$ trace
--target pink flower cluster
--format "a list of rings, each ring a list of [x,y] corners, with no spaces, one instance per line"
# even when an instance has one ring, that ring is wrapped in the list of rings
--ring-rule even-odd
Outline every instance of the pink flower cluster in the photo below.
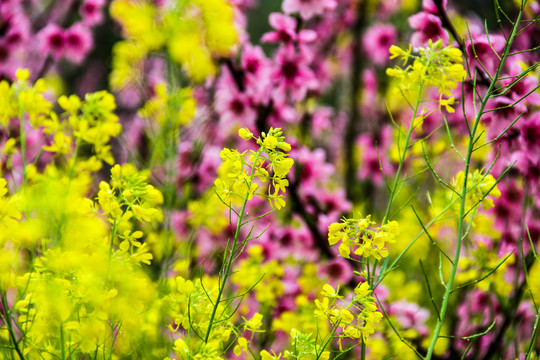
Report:
[[[38,2],[31,2],[25,4],[20,0],[4,0],[0,5],[0,71],[0,75],[9,78],[14,78],[15,70],[20,67],[27,67],[35,74],[45,72],[52,64],[46,58],[50,57],[54,62],[64,59],[79,65],[87,56],[94,46],[92,32],[92,28],[102,23],[105,0],[84,0],[79,3],[73,0],[55,3],[45,8]],[[71,9],[78,5],[79,19],[72,23]]]

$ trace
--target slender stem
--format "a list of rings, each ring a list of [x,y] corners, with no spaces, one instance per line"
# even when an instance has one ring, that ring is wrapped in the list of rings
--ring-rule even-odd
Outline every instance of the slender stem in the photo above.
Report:
[[[534,346],[536,340],[539,322],[540,322],[540,313],[538,310],[536,314],[536,319],[534,324],[533,331],[529,345],[527,352],[526,359],[524,360],[529,360],[531,357],[532,350]]]
[[[240,233],[240,229],[242,225],[249,196],[249,192],[255,176],[255,169],[252,169],[248,184],[248,194],[245,195],[244,199],[237,223],[232,246],[229,252],[225,267],[221,275],[222,278],[220,284],[217,297],[213,307],[205,337],[204,342],[207,343],[210,337],[213,324],[226,284],[232,264],[234,259]],[[261,147],[257,152],[253,164],[257,164],[262,150]]]
[[[168,232],[171,228],[171,218],[170,214],[174,206],[176,193],[176,183],[175,185],[176,171],[177,144],[179,124],[174,121],[173,115],[178,110],[173,102],[170,98],[177,88],[177,83],[175,75],[174,63],[167,57],[167,116],[162,133],[164,138],[165,153],[164,165],[165,163],[166,181],[164,194],[165,198],[164,205],[166,213],[164,225]]]
[[[317,355],[316,360],[318,360],[321,356],[324,351],[324,350],[335,334],[341,322],[341,317],[338,317],[336,324],[332,330],[332,331],[324,343],[320,348],[320,353],[317,353]]]
[[[419,85],[418,93],[413,111],[413,115],[406,136],[398,167],[390,194],[387,207],[385,214],[383,218],[382,225],[383,225],[388,221],[392,205],[397,187],[400,180],[401,173],[406,156],[409,145],[410,140],[414,127],[414,123],[417,116],[421,98],[424,82],[422,78]]]
[[[20,102],[19,104],[19,122],[20,142],[21,156],[22,166],[22,187],[24,188],[26,185],[26,176],[27,178],[26,169],[26,135],[24,127],[24,111],[22,108]]]
[[[412,118],[406,135],[405,142],[403,146],[403,150],[401,154],[397,171],[395,176],[393,185],[390,193],[387,207],[383,218],[382,225],[385,225],[388,221],[393,201],[394,201],[395,195],[400,179],[401,174],[407,153],[412,133],[414,126],[415,120],[417,116],[422,94],[424,82],[422,78],[419,85],[417,97],[415,101]],[[375,277],[375,271],[378,261],[374,261],[372,274],[374,275],[372,278],[368,279],[371,286],[373,290],[378,285],[373,286],[374,282],[373,278]],[[386,257],[382,265],[381,270],[381,274],[385,271],[389,262],[389,257]],[[381,281],[377,281],[377,285],[380,282]]]
[[[517,21],[513,27],[512,32],[505,47],[504,52],[495,75],[492,80],[486,93],[482,100],[474,121],[470,134],[464,172],[464,177],[462,187],[460,209],[458,221],[458,228],[454,258],[449,278],[446,287],[442,302],[440,314],[428,352],[425,359],[428,360],[432,358],[435,346],[438,339],[448,309],[450,297],[458,266],[464,231],[464,220],[466,208],[466,204],[468,177],[471,160],[474,149],[476,132],[485,107],[490,97],[494,90],[496,82],[498,80],[511,46],[516,34],[517,26],[520,22],[523,10],[523,7],[518,15]]]
[[[4,311],[5,317],[4,319],[12,342],[15,350],[21,360],[24,360],[25,358],[20,348],[19,349],[19,344],[13,329],[11,318],[11,312],[8,306],[6,297],[7,297],[6,293],[2,290],[0,292],[1,301]]]
[[[113,250],[114,241],[116,237],[118,222],[117,218],[116,220],[115,218],[113,225],[111,237],[110,243],[109,254],[109,259],[111,258]]]
[[[64,336],[64,331],[63,322],[60,326],[60,343],[62,360],[65,360],[65,349],[64,345],[65,341]]]

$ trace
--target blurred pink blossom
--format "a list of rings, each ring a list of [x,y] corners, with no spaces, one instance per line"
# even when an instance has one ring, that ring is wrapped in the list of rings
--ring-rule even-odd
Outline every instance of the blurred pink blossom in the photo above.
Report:
[[[397,39],[396,31],[394,26],[389,24],[375,24],[367,30],[363,38],[364,51],[367,57],[377,64],[381,65],[385,63],[389,60],[389,50],[390,46],[396,43]]]
[[[326,10],[334,10],[337,6],[337,0],[284,0],[282,4],[282,11],[288,14],[295,13],[299,12],[301,17],[305,20],[309,20],[316,15],[324,14],[322,13]]]

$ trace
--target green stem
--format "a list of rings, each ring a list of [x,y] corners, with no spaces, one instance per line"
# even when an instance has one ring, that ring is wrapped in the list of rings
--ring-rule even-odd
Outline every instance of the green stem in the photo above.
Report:
[[[533,331],[529,345],[527,352],[526,359],[524,360],[528,360],[531,358],[532,350],[534,346],[536,340],[538,327],[540,320],[540,313],[538,310],[536,314],[536,319],[534,324]]]
[[[171,96],[180,85],[175,72],[175,65],[168,55],[166,61],[167,91],[167,114],[166,119],[162,133],[165,148],[164,159],[166,178],[164,188],[164,209],[166,213],[164,219],[164,226],[166,230],[171,230],[170,214],[174,206],[176,198],[176,182],[175,184],[176,172],[177,142],[179,134],[179,125],[174,121],[173,114],[178,112],[177,103],[171,100]]]
[[[338,317],[336,324],[332,330],[332,331],[324,343],[320,348],[320,353],[317,353],[317,355],[316,360],[318,360],[324,351],[326,347],[331,340],[335,334],[338,328],[341,321],[341,317]]]
[[[20,359],[21,360],[25,359],[23,354],[20,348],[19,349],[19,344],[13,329],[11,318],[11,312],[7,302],[6,296],[8,295],[2,290],[0,292],[1,302],[4,310],[5,316],[4,320],[8,329],[9,335],[14,346],[14,348]]]
[[[424,84],[423,79],[420,82],[418,89],[418,93],[413,110],[413,115],[406,135],[405,142],[400,158],[398,168],[395,176],[394,181],[389,197],[388,203],[382,223],[384,226],[388,221],[392,205],[394,200],[397,187],[400,181],[401,174],[405,160],[415,122],[419,108]],[[377,285],[373,286],[376,272],[375,272],[378,261],[374,261],[372,272],[374,276],[368,279],[370,285],[374,290]],[[389,263],[389,257],[386,257],[381,268],[381,273],[384,273]],[[381,282],[378,280],[377,284]],[[369,262],[367,266],[369,267]]]
[[[522,7],[505,47],[503,54],[495,75],[492,80],[486,93],[481,102],[480,107],[476,115],[474,123],[470,133],[469,141],[465,165],[461,197],[460,209],[458,221],[458,228],[456,245],[454,257],[450,275],[446,287],[442,302],[440,314],[429,349],[425,358],[427,360],[432,358],[435,346],[439,336],[448,309],[450,297],[458,266],[464,231],[464,221],[466,206],[467,189],[469,169],[473,152],[476,133],[482,115],[486,105],[490,97],[493,93],[495,85],[498,80],[513,41],[515,37],[518,24],[520,24],[523,11],[524,2],[522,2]]]
[[[209,323],[206,333],[204,342],[207,343],[210,337],[214,321],[226,284],[232,264],[234,259],[239,237],[245,211],[251,189],[251,185],[254,179],[256,171],[252,169],[248,185],[248,194],[245,196],[236,226],[233,243],[226,260],[226,265],[221,275],[222,279],[219,288],[218,295],[214,304]],[[260,148],[256,154],[253,162],[254,166],[258,163],[259,157],[262,149]]]
[[[115,218],[113,225],[113,226],[110,243],[109,255],[109,259],[111,258],[113,250],[114,240],[116,237],[118,222],[117,218],[116,220]]]
[[[65,349],[64,344],[65,340],[64,337],[63,322],[60,326],[60,339],[61,345],[60,343],[61,350],[62,360],[65,360]]]
[[[405,142],[402,153],[401,152],[398,168],[395,176],[393,185],[390,194],[387,207],[385,214],[383,218],[382,225],[383,225],[388,221],[392,205],[400,178],[403,166],[406,156],[409,145],[410,140],[414,126],[415,120],[417,116],[420,103],[424,83],[422,78],[419,85],[418,93],[413,111],[413,115],[406,135]]]
[[[24,126],[24,111],[21,106],[20,102],[19,101],[19,105],[20,111],[19,109],[20,142],[21,155],[22,167],[22,187],[24,188],[26,185],[26,176],[27,178],[26,169],[26,136]]]

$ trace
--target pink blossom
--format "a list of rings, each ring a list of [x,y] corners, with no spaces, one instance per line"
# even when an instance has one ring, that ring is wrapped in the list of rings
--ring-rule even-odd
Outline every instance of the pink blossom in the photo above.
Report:
[[[389,47],[397,42],[397,37],[395,27],[389,24],[376,24],[369,28],[364,35],[363,40],[364,51],[368,58],[369,58],[376,64],[382,65],[389,60]]]
[[[122,132],[122,137],[125,148],[129,150],[136,151],[143,144],[141,144],[144,133],[145,124],[143,120],[140,116],[136,115],[128,118],[122,118],[123,122],[122,128],[126,129]]]
[[[503,230],[509,222],[520,222],[522,218],[522,211],[523,191],[517,185],[515,180],[509,179],[510,180],[500,182],[497,186],[502,195],[498,198],[494,199],[494,208],[490,211],[494,213],[495,217],[495,227],[500,230]]]
[[[324,191],[320,194],[319,201],[321,209],[325,212],[329,214],[333,214],[337,215],[350,212],[352,209],[352,203],[348,200],[346,196],[345,189],[341,188],[338,188],[332,191]]]
[[[291,157],[294,158],[299,167],[300,171],[296,174],[300,175],[295,181],[299,182],[302,186],[302,191],[305,192],[312,188],[316,188],[316,184],[326,183],[336,171],[334,165],[326,162],[326,154],[324,150],[320,148],[318,148],[312,151],[305,147],[302,147],[291,152]],[[320,194],[317,189],[317,199]]]
[[[358,177],[363,180],[371,180],[375,185],[380,185],[384,182],[384,177],[393,174],[394,168],[387,155],[387,151],[392,142],[392,128],[389,126],[385,126],[382,130],[378,140],[370,134],[361,134],[357,140],[357,144],[360,149],[360,164],[358,172]]]
[[[171,217],[171,221],[172,227],[176,235],[180,239],[185,239],[189,237],[189,228],[188,224],[189,216],[189,212],[186,210],[177,210],[172,212]]]
[[[403,0],[381,0],[378,5],[379,6],[378,11],[378,15],[382,18],[386,19],[400,10]]]
[[[533,159],[539,156],[533,156],[533,158],[530,157],[528,149],[523,149],[513,153],[511,159],[515,162],[515,166],[523,177],[527,182],[529,186],[531,193],[535,194],[536,192],[540,190],[540,161],[534,160]]]
[[[263,52],[261,46],[253,46],[248,43],[244,47],[241,56],[241,66],[245,73],[244,83],[246,88],[246,92],[252,99],[254,103],[259,104],[269,101],[268,100],[271,84],[270,78],[271,70],[271,66],[270,62]]]
[[[105,0],[84,0],[79,8],[79,12],[83,20],[86,25],[91,26],[99,24],[103,21],[103,14],[102,9],[105,4]]]
[[[489,102],[486,108],[492,110],[483,116],[481,121],[487,126],[487,138],[491,140],[496,138],[504,132],[511,124],[515,120],[528,110],[522,102],[515,104],[515,101],[505,96],[499,96]],[[506,133],[499,138],[498,143],[503,143],[503,145],[509,147],[508,151],[515,145],[514,142],[519,134],[519,130],[517,126],[514,126],[506,131]],[[522,122],[524,119],[519,119],[518,123]]]
[[[279,49],[275,57],[275,62],[276,66],[272,74],[272,78],[278,85],[278,90],[290,93],[292,100],[299,101],[305,98],[308,90],[317,88],[318,82],[313,72],[309,67],[309,59],[306,53],[302,51],[297,51],[291,46],[284,46]]]
[[[212,146],[206,145],[201,153],[201,157],[197,172],[190,175],[194,176],[193,182],[197,191],[202,193],[209,188],[213,184],[215,179],[217,176],[217,171],[222,161],[219,155],[221,150],[222,149],[216,146]]]
[[[57,59],[61,58],[64,54],[66,47],[66,38],[64,32],[64,30],[54,23],[50,23],[37,34],[38,44],[39,51],[46,54],[52,54],[56,60]]]
[[[329,284],[335,287],[346,284],[352,279],[353,274],[353,270],[349,262],[341,258],[335,258],[330,260],[327,264],[322,266],[319,272],[319,277],[326,278]]]
[[[220,115],[220,122],[226,133],[234,124],[238,124],[243,127],[253,127],[257,114],[256,109],[251,104],[251,100],[246,94],[239,91],[234,84],[226,88],[221,86],[216,92],[216,98],[215,105],[216,109]]]
[[[363,97],[362,102],[364,106],[364,113],[368,113],[372,116],[374,116],[376,111],[376,107],[371,106],[376,103],[378,94],[378,86],[377,75],[374,68],[370,68],[363,71]]]
[[[79,22],[73,25],[68,29],[64,32],[65,40],[65,54],[66,58],[75,63],[81,63],[93,46],[92,34],[88,27],[83,24]]]
[[[316,32],[312,30],[306,29],[301,30],[297,35],[296,31],[297,23],[296,19],[280,13],[270,13],[269,19],[270,25],[276,30],[264,34],[261,39],[261,42],[280,42],[284,44],[287,44],[291,42],[301,42],[306,43],[314,41],[317,36]]]
[[[444,44],[448,44],[449,37],[446,31],[443,29],[441,20],[438,16],[425,12],[421,12],[409,17],[409,24],[416,32],[411,37],[411,43],[413,47],[418,48],[427,46],[429,40],[435,42],[442,39]]]
[[[434,2],[434,0],[422,0],[422,6],[423,10],[429,13],[434,14],[438,14],[438,9]],[[443,0],[442,3],[442,7],[445,8],[446,8],[447,4],[447,0]]]
[[[314,137],[318,137],[326,134],[331,127],[331,119],[334,114],[332,107],[320,107],[314,111],[311,117],[311,130]]]
[[[512,56],[512,61],[507,61],[507,65],[509,68],[509,72],[512,76],[506,77],[500,81],[503,85],[507,86],[515,82],[510,89],[510,97],[516,101],[520,101],[521,99],[528,104],[535,105],[540,105],[540,94],[536,91],[539,81],[537,77],[530,75],[519,78],[519,75],[523,72],[520,64],[524,60]]]
[[[272,94],[271,101],[271,111],[268,117],[268,122],[270,126],[277,127],[281,127],[286,124],[297,123],[299,120],[299,116],[293,107],[288,105],[286,100],[286,94],[283,92],[276,91]]]
[[[491,74],[495,72],[499,62],[498,55],[496,54],[501,54],[505,44],[505,40],[502,35],[494,34],[490,34],[489,39],[479,26],[471,26],[470,31],[472,38],[465,39],[465,48],[469,63],[470,68],[473,69],[477,68],[477,70]]]
[[[522,124],[520,131],[520,141],[522,149],[526,152],[528,158],[532,161],[536,163],[540,162],[540,112],[535,112],[528,120],[526,119]]]
[[[414,329],[418,331],[421,336],[425,336],[430,332],[425,324],[425,323],[429,318],[429,312],[427,309],[421,308],[415,303],[411,303],[405,300],[400,300],[390,304],[387,310],[389,314],[395,316],[403,328],[404,329]]]
[[[299,12],[301,17],[305,20],[309,20],[316,15],[320,15],[326,10],[334,10],[337,6],[337,0],[284,0],[282,4],[282,11],[288,14],[295,13]]]
[[[276,228],[271,231],[269,237],[265,240],[273,244],[271,253],[268,253],[268,259],[276,259],[285,260],[291,258],[297,260],[310,260],[315,261],[318,255],[314,247],[313,238],[306,227],[296,228],[288,226],[284,228]]]
[[[5,31],[1,41],[4,45],[11,50],[18,48],[28,41],[31,35],[31,26],[29,21],[27,17],[21,12],[14,12],[6,16],[4,25]]]
[[[4,42],[0,42],[0,65],[7,63],[10,58],[11,52],[9,48]]]

